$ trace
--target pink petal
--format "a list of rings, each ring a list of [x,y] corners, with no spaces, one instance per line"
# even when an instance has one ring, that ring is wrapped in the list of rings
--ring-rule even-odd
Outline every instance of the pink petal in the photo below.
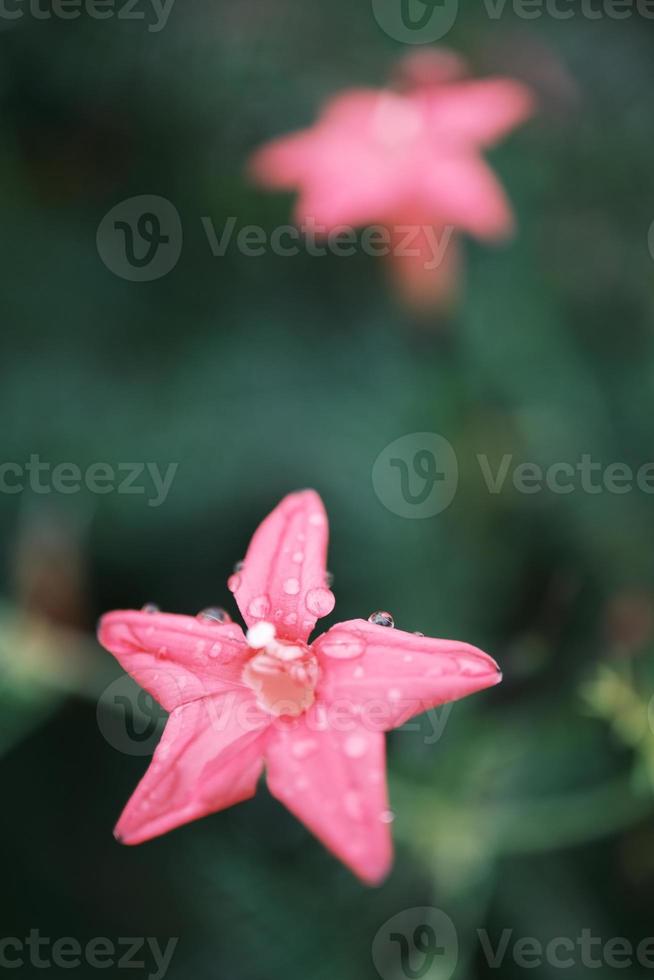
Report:
[[[502,188],[492,171],[482,158],[470,153],[457,152],[441,155],[424,176],[422,187],[426,207],[439,222],[466,231],[483,239],[504,239],[512,233],[514,226],[512,212]]]
[[[320,719],[320,706],[315,706],[302,719],[289,726],[275,726],[270,730],[266,750],[267,780],[270,792],[313,832],[329,850],[368,884],[377,884],[387,875],[392,858],[392,850],[385,771],[385,753],[384,734],[362,729],[353,718],[339,726],[342,730],[325,729]]]
[[[244,561],[244,567],[229,582],[248,627],[259,621],[273,622],[280,638],[306,641],[318,618],[328,615],[334,607],[334,596],[326,586],[326,558],[328,542],[328,522],[322,501],[315,491],[305,490],[286,497],[262,523],[254,534]]]
[[[478,81],[465,81],[420,94],[427,106],[431,122],[437,132],[450,140],[461,140],[481,147],[490,145],[498,141],[534,114],[535,102],[532,93],[526,86],[514,80],[501,78],[492,78]]]
[[[316,161],[316,141],[312,130],[304,131],[275,139],[266,144],[253,154],[248,165],[250,177],[260,185],[277,189],[291,190],[296,188],[305,177],[310,174]]]
[[[325,703],[341,703],[356,713],[364,727],[371,730],[389,730],[404,724],[409,718],[433,708],[495,685],[501,681],[501,675],[495,662],[480,650],[470,645],[454,641],[424,637],[360,620],[351,620],[337,625],[315,640],[311,649],[318,654],[324,674],[315,694]]]
[[[248,799],[254,794],[262,768],[262,750],[269,718],[258,711],[250,695],[232,692],[220,697],[203,699],[179,706],[171,714],[150,766],[125,808],[115,829],[115,835],[122,844],[137,844],[160,835],[183,824]]]
[[[242,670],[249,653],[242,630],[237,624],[208,623],[194,617],[164,613],[150,613],[135,611],[115,611],[103,616],[98,633],[100,643],[115,656],[123,668],[167,710],[209,694],[217,694],[240,687]]]

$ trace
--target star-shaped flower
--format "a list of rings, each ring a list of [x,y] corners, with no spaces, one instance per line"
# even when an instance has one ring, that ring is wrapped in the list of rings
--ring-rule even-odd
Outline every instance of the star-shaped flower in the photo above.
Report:
[[[448,299],[458,277],[458,248],[453,232],[465,232],[487,241],[506,238],[513,229],[513,215],[503,190],[482,154],[533,113],[533,97],[525,85],[509,78],[466,79],[464,62],[450,52],[434,50],[412,55],[400,65],[397,88],[347,90],[328,101],[313,127],[273,140],[254,153],[249,171],[261,186],[299,192],[295,216],[301,227],[321,227],[324,233],[346,226],[381,224],[388,230],[393,273],[405,297],[413,306],[428,306]],[[381,241],[370,248],[383,255]]]
[[[328,524],[322,501],[313,490],[288,495],[257,529],[244,559],[228,582],[247,625],[247,635],[220,610],[208,610],[196,617],[162,613],[150,606],[141,611],[115,611],[104,616],[99,627],[100,641],[170,714],[149,768],[121,816],[114,833],[125,844],[138,844],[185,823],[252,797],[265,765],[269,791],[289,808],[329,849],[365,881],[375,884],[387,873],[391,860],[390,814],[386,788],[384,732],[403,724],[413,715],[496,684],[501,678],[494,660],[470,645],[396,630],[388,613],[340,623],[308,643],[317,621],[335,607],[326,567]]]

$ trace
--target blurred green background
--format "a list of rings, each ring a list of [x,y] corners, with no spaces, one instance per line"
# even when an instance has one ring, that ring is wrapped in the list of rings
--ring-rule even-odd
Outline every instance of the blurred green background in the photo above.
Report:
[[[148,20],[0,18],[0,161],[2,304],[1,459],[23,465],[33,453],[49,463],[178,463],[174,484],[162,507],[130,494],[1,494],[0,743],[3,788],[1,936],[23,937],[33,928],[50,937],[180,937],[167,976],[172,979],[375,978],[371,944],[387,919],[408,908],[433,905],[450,915],[460,939],[456,980],[499,975],[485,961],[476,930],[487,929],[495,946],[506,928],[519,937],[626,937],[635,945],[650,934],[654,868],[653,730],[654,568],[652,497],[640,494],[488,494],[475,455],[548,464],[582,457],[638,467],[654,457],[654,268],[647,237],[654,216],[653,21],[586,17],[521,19],[507,9],[495,20],[479,4],[464,3],[446,43],[469,58],[474,74],[507,73],[535,87],[539,116],[490,155],[516,209],[520,234],[507,248],[466,245],[466,289],[458,310],[419,323],[392,298],[381,262],[362,254],[349,258],[212,256],[200,218],[261,224],[269,231],[289,220],[291,199],[254,190],[242,175],[247,157],[264,140],[310,122],[322,101],[341,87],[383,84],[405,47],[382,33],[367,2],[178,0],[163,31],[148,32]],[[232,601],[224,583],[257,524],[286,492],[306,485],[321,492],[331,520],[330,561],[338,607],[328,623],[390,608],[399,627],[468,640],[493,653],[506,672],[503,686],[454,706],[435,745],[417,731],[389,736],[389,773],[397,854],[392,876],[379,890],[362,887],[261,787],[255,800],[137,848],[119,848],[110,834],[116,818],[146,766],[147,757],[121,752],[104,733],[113,704],[103,692],[121,671],[92,638],[100,612],[154,601],[164,609],[188,613]],[[370,480],[374,461],[391,441],[413,432],[439,432],[453,444],[461,467],[458,494],[449,510],[429,520],[402,519],[381,504]],[[173,272],[153,282],[133,283],[111,273],[97,254],[96,229],[112,206],[141,193],[162,195],[178,209],[184,230],[183,252]],[[500,976],[561,976],[552,963],[527,972],[507,955]],[[577,965],[570,975],[613,976],[614,969]],[[84,964],[64,974],[92,978],[98,971]],[[383,980],[407,976],[389,960]],[[437,959],[427,979],[446,977]],[[650,975],[636,964],[629,977]]]

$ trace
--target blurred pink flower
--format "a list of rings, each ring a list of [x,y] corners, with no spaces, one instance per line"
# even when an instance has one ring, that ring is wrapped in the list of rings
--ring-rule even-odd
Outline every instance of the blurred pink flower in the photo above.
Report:
[[[248,628],[247,636],[222,610],[208,610],[196,617],[160,613],[155,609],[110,612],[100,621],[99,638],[126,670],[171,714],[151,764],[115,827],[118,840],[135,845],[192,820],[252,797],[265,764],[270,792],[288,807],[331,851],[369,883],[379,882],[389,870],[392,853],[385,769],[385,732],[402,724],[416,714],[496,684],[502,679],[494,660],[470,645],[395,630],[388,614],[375,614],[375,622],[358,619],[338,624],[307,645],[317,619],[329,614],[335,606],[325,566],[329,525],[318,494],[308,490],[287,496],[256,530],[244,561],[228,582]]]
[[[464,80],[465,63],[452,52],[435,50],[411,55],[400,64],[393,89],[351,89],[329,100],[313,127],[272,141],[255,153],[249,166],[253,179],[265,187],[299,191],[295,215],[298,223],[312,222],[332,230],[342,225],[357,226],[381,224],[389,230],[394,276],[407,302],[418,307],[442,304],[455,293],[459,272],[458,242],[452,231],[462,231],[488,242],[505,238],[513,231],[513,215],[502,188],[481,154],[533,114],[533,99],[529,90],[519,82],[504,78]],[[443,248],[436,257],[433,245],[434,235]],[[407,226],[415,229],[409,241]]]

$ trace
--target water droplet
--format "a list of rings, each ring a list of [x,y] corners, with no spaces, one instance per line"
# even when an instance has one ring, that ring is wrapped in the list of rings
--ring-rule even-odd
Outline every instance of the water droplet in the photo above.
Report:
[[[345,633],[341,633],[332,637],[327,636],[327,638],[320,646],[320,651],[327,656],[337,659],[352,659],[361,655],[364,650],[364,645],[356,636]]]
[[[232,593],[236,592],[239,588],[241,583],[241,579],[240,574],[236,573],[229,577],[227,582],[228,588]]]
[[[303,759],[305,758],[316,750],[318,746],[316,741],[311,739],[304,739],[293,744],[292,751],[293,756],[298,759]]]
[[[359,679],[363,677],[365,673],[364,668],[361,666],[357,666],[353,672],[353,676],[355,679]]]
[[[156,656],[160,659],[164,659],[167,655],[168,653],[168,649],[166,646],[162,646],[158,648]]]
[[[328,615],[333,610],[335,603],[335,599],[333,594],[328,588],[316,588],[309,591],[306,596],[305,603],[308,610],[313,614],[320,617]]]
[[[413,659],[412,655],[409,654],[405,655],[403,659],[405,663],[410,663],[414,660]]]
[[[228,623],[232,621],[228,613],[223,609],[219,607],[208,607],[197,614],[197,619],[214,623]]]
[[[393,617],[388,611],[377,611],[368,616],[368,622],[385,627],[393,628],[395,624]]]
[[[328,571],[325,574],[325,583],[327,588],[331,588],[334,583],[334,576],[332,572]]]
[[[345,793],[344,800],[344,804],[347,815],[354,820],[360,820],[363,816],[363,810],[361,796],[355,791],[349,791]]]
[[[392,823],[395,819],[395,815],[393,811],[389,809],[382,811],[379,818],[382,823],[388,824]]]
[[[394,688],[388,691],[388,699],[391,701],[397,701],[402,697],[402,693],[400,689]]]
[[[209,655],[212,659],[218,657],[222,649],[222,644],[218,642],[214,642],[209,650]]]
[[[424,637],[425,635],[424,633],[419,631],[415,631],[414,634],[415,635],[419,637]]]
[[[292,561],[300,565],[304,560],[304,553],[301,551],[296,551],[292,557]]]
[[[358,734],[348,736],[344,743],[344,750],[346,755],[351,758],[361,758],[368,751],[368,740],[364,735]]]
[[[291,612],[284,618],[284,623],[288,625],[294,625],[297,621],[297,615],[295,612]]]
[[[318,527],[324,526],[325,522],[325,518],[323,514],[319,512],[315,512],[309,516],[308,523],[313,526]]]
[[[265,595],[261,595],[256,597],[249,603],[248,610],[249,615],[256,618],[261,618],[266,616],[270,609],[270,603],[269,598]]]
[[[145,613],[151,614],[155,614],[160,612],[159,606],[153,603],[147,603],[142,607],[141,611]]]
[[[244,560],[240,560],[235,563],[233,567],[233,571],[235,574],[241,572],[244,568],[245,563]]]
[[[288,578],[283,584],[283,591],[288,595],[294,596],[298,594],[300,590],[300,584],[298,579],[294,578]]]

